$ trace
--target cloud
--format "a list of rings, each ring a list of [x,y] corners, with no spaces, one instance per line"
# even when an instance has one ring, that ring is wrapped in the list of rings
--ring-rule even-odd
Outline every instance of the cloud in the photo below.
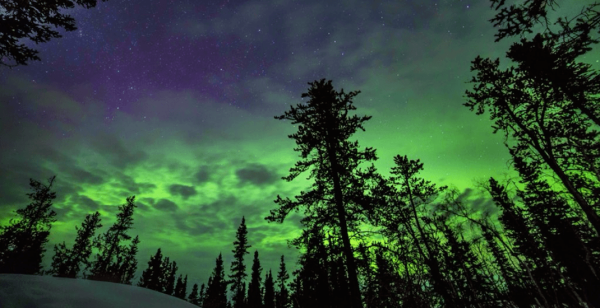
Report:
[[[204,182],[208,181],[209,177],[209,174],[206,167],[204,166],[203,166],[199,168],[201,170],[199,170],[194,174],[194,178],[198,184],[204,183]]]
[[[182,196],[184,200],[186,200],[191,196],[198,194],[193,186],[188,186],[176,184],[174,184],[169,186],[169,192],[173,195],[178,195]]]
[[[236,174],[239,180],[243,183],[250,183],[257,186],[275,183],[279,178],[275,172],[268,170],[264,165],[252,164],[243,168],[236,170]]]
[[[147,159],[148,155],[144,152],[128,144],[127,146],[113,134],[105,131],[98,131],[96,136],[88,141],[89,148],[99,154],[115,167],[119,169],[124,169],[129,166],[137,164]]]
[[[160,199],[159,201],[154,204],[153,203],[153,207],[159,210],[164,211],[173,212],[178,210],[178,206],[173,202],[167,199]]]
[[[121,197],[127,197],[133,195],[137,195],[143,193],[151,193],[153,189],[157,187],[155,184],[146,182],[136,182],[133,177],[126,174],[117,170],[112,170],[113,175],[118,181],[109,184],[114,188],[121,193]]]
[[[92,211],[93,212],[97,211],[99,208],[99,204],[95,201],[84,195],[76,195],[73,197],[71,197],[71,202],[78,205],[80,209],[82,209],[86,210],[86,212]]]

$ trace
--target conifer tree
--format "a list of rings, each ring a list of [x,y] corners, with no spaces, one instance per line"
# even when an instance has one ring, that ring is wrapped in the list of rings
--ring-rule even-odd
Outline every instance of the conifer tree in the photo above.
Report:
[[[474,92],[466,91],[469,101],[463,104],[479,116],[488,110],[494,123],[494,133],[500,130],[508,138],[515,140],[511,145],[505,143],[514,157],[518,155],[528,163],[543,169],[544,177],[560,184],[562,191],[569,194],[570,198],[581,210],[596,232],[600,235],[600,216],[598,212],[600,181],[600,170],[597,165],[600,132],[596,128],[600,123],[600,100],[588,96],[598,93],[600,86],[598,74],[587,75],[591,65],[575,62],[576,58],[592,49],[587,46],[600,41],[590,39],[588,33],[593,22],[586,23],[582,17],[579,29],[582,33],[570,42],[559,43],[558,36],[550,33],[536,34],[530,41],[523,37],[520,42],[513,43],[506,56],[518,64],[517,68],[511,67],[504,71],[499,70],[499,60],[484,59],[478,56],[472,62],[471,71],[478,71],[477,76],[472,78],[471,83],[475,83]],[[527,24],[522,16],[517,18],[504,9],[492,20],[501,25],[509,14],[509,34],[521,33],[520,25],[529,32],[532,24]],[[569,29],[564,29],[563,33],[574,33]],[[495,9],[503,5],[503,0]],[[496,41],[502,38],[501,33]],[[567,24],[560,22],[563,27]]]
[[[180,274],[176,281],[176,282],[173,293],[172,295],[176,297],[180,298],[180,292],[182,284],[183,284],[182,275]]]
[[[589,305],[600,302],[600,297],[596,291],[600,286],[600,281],[597,275],[591,274],[600,271],[599,264],[590,259],[595,249],[599,253],[596,245],[592,243],[593,233],[578,216],[563,198],[556,193],[545,180],[540,177],[541,171],[538,165],[526,162],[519,153],[513,153],[515,166],[523,178],[522,182],[526,184],[526,188],[518,192],[526,207],[534,224],[540,232],[540,237],[546,249],[555,261],[566,268],[566,272],[557,272],[560,281],[565,281],[564,290],[565,298],[572,298],[573,302],[565,302],[570,306],[577,305],[581,302],[585,302]],[[566,280],[563,275],[570,278]]]
[[[452,293],[453,288],[444,274],[441,258],[441,250],[436,248],[438,241],[431,230],[426,228],[431,222],[425,208],[433,202],[439,194],[446,190],[447,186],[438,187],[434,184],[419,177],[418,173],[423,170],[423,164],[418,160],[410,160],[405,156],[396,155],[394,159],[395,165],[390,172],[393,176],[388,179],[379,175],[372,190],[373,198],[379,206],[375,209],[372,219],[376,225],[383,225],[386,234],[398,242],[403,242],[402,237],[408,236],[418,253],[419,257],[427,268],[427,272],[434,292],[442,298],[444,307],[457,307],[455,294]]]
[[[163,291],[162,281],[163,275],[162,261],[163,256],[160,248],[158,248],[156,254],[149,259],[148,264],[148,268],[145,270],[143,272],[139,282],[138,281],[138,286],[161,292]]]
[[[399,301],[398,295],[399,296],[401,290],[397,289],[395,273],[388,259],[384,255],[384,250],[380,248],[375,250],[375,264],[376,268],[374,272],[373,288],[374,290],[373,298],[370,303],[370,307],[398,307]]]
[[[312,230],[303,230],[302,239],[302,246],[306,248],[306,252],[300,256],[299,263],[301,267],[294,272],[297,280],[297,284],[295,288],[294,301],[300,307],[317,307],[315,306],[329,307],[332,300],[331,287],[329,277],[329,265],[327,259],[328,254],[324,242],[324,237],[322,229],[314,229]]]
[[[265,218],[270,221],[282,222],[291,211],[304,208],[305,216],[303,222],[309,229],[314,224],[335,229],[341,237],[345,264],[348,274],[350,289],[351,305],[361,308],[362,304],[353,249],[349,237],[349,232],[360,232],[359,223],[366,215],[363,200],[364,180],[371,178],[376,170],[372,165],[365,173],[356,168],[362,162],[376,160],[375,149],[367,148],[363,151],[358,151],[358,142],[351,142],[347,139],[359,129],[364,130],[362,123],[370,119],[371,117],[348,116],[348,111],[357,109],[352,105],[352,99],[361,91],[356,91],[345,94],[342,90],[336,93],[330,81],[321,80],[309,83],[312,87],[301,97],[311,97],[307,105],[300,104],[283,115],[274,118],[282,120],[290,120],[292,124],[300,124],[298,132],[287,137],[295,139],[299,147],[293,150],[301,152],[302,159],[290,171],[290,176],[283,178],[290,182],[301,173],[307,171],[310,166],[314,166],[310,176],[315,178],[314,190],[296,196],[297,202],[277,196],[276,203],[280,204],[280,208],[271,211],[271,215]]]
[[[194,305],[199,306],[200,306],[200,297],[197,283],[195,283],[192,288],[192,290],[188,297],[187,301]]]
[[[454,286],[458,293],[457,300],[460,306],[470,306],[480,304],[484,304],[490,307],[495,307],[493,303],[497,303],[494,292],[495,290],[491,288],[491,281],[482,276],[483,268],[481,262],[473,252],[470,243],[464,240],[458,238],[456,230],[451,229],[447,217],[440,216],[436,216],[433,221],[443,233],[447,241],[444,255],[446,263],[444,269],[447,274],[454,277]]]
[[[245,218],[243,217],[236,233],[236,239],[234,242],[234,248],[232,251],[234,254],[234,259],[231,265],[231,273],[229,276],[231,279],[231,284],[230,289],[233,293],[232,302],[234,308],[241,308],[245,297],[245,278],[247,275],[245,271],[246,267],[244,263],[244,255],[249,253],[247,249],[252,246],[248,245],[247,230],[245,223]]]
[[[187,274],[184,279],[182,279],[182,275],[180,274],[177,280],[173,295],[174,296],[185,300],[187,289]]]
[[[184,277],[183,284],[181,293],[182,295],[182,299],[185,299],[187,291],[187,286],[188,278],[186,273],[185,279]]]
[[[199,300],[198,298],[199,304],[202,308],[205,301],[206,296],[205,289],[205,285],[204,282],[201,286],[199,294]],[[208,283],[210,284],[211,280],[210,276],[209,279]]]
[[[174,295],[175,287],[176,280],[175,279],[178,268],[176,263],[175,261],[169,262],[168,257],[166,260],[166,266],[164,271],[163,282],[163,293],[167,294],[168,295]]]
[[[90,266],[90,274],[86,276],[87,279],[121,283],[125,283],[126,276],[131,276],[126,272],[130,272],[133,261],[127,255],[137,251],[137,244],[135,239],[129,249],[120,244],[125,240],[130,240],[131,236],[126,233],[133,225],[133,215],[136,205],[134,204],[135,196],[127,197],[127,204],[119,206],[120,211],[117,215],[117,221],[111,226],[107,232],[101,235],[94,241],[94,245],[100,250],[96,256],[96,260]],[[126,264],[128,260],[130,264]]]
[[[533,299],[546,307],[551,307],[554,290],[558,288],[557,283],[559,279],[558,275],[555,271],[556,267],[550,259],[543,245],[539,231],[535,229],[531,222],[524,217],[523,211],[519,208],[509,199],[503,186],[499,185],[495,179],[490,178],[490,192],[495,203],[501,208],[502,212],[499,219],[503,226],[508,237],[514,240],[514,250],[523,255],[526,259],[523,263],[525,267],[531,269],[529,274],[531,282],[534,286],[533,293]]]
[[[56,221],[55,217],[56,213],[51,209],[52,202],[56,197],[56,193],[50,191],[56,176],[49,178],[49,184],[46,186],[37,181],[30,179],[30,188],[35,191],[26,195],[31,199],[31,203],[23,209],[18,209],[16,212],[20,219],[18,220],[11,219],[9,225],[0,227],[0,273],[41,274],[42,270],[41,261],[46,250],[44,246],[48,242],[48,238],[52,223]]]
[[[276,308],[290,308],[289,296],[289,292],[287,286],[287,280],[289,279],[289,275],[286,269],[284,259],[284,255],[281,255],[280,267],[277,278],[277,290],[275,298],[276,302]]]
[[[216,260],[216,264],[212,274],[209,279],[209,283],[207,288],[206,297],[202,307],[206,308],[226,308],[228,303],[227,298],[227,282],[225,279],[225,275],[223,265],[222,255],[220,253]]]
[[[264,286],[264,308],[275,308],[275,296],[274,283],[271,271],[270,269],[265,278]]]
[[[140,241],[137,235],[132,241],[128,248],[126,248],[121,258],[116,261],[118,262],[113,265],[115,269],[114,272],[118,273],[119,277],[118,282],[123,284],[127,284],[131,285],[134,277],[137,270],[137,261],[136,257],[138,250],[138,245]]]
[[[349,288],[348,281],[343,261],[338,252],[333,256],[332,256],[328,263],[329,277],[331,289],[331,297],[330,301],[336,305],[343,307],[350,307]]]
[[[97,229],[102,227],[99,211],[95,213],[86,215],[85,219],[80,229],[76,227],[77,233],[78,234],[72,249],[67,249],[65,242],[60,243],[54,246],[55,253],[49,273],[56,277],[61,277],[76,278],[81,269],[81,265],[89,266],[89,258],[92,252],[92,239]]]
[[[260,261],[258,257],[258,252],[259,251],[255,250],[252,268],[251,279],[248,289],[248,308],[262,308],[262,302],[261,287],[262,283],[261,278],[262,268],[260,264]]]
[[[508,302],[513,302],[518,307],[530,307],[534,305],[533,297],[530,293],[530,288],[527,284],[526,279],[522,278],[527,275],[524,271],[517,268],[510,262],[503,248],[498,245],[497,240],[490,228],[482,228],[482,234],[486,242],[489,251],[493,254],[496,264],[499,268],[502,279],[506,284],[507,292],[506,297]]]

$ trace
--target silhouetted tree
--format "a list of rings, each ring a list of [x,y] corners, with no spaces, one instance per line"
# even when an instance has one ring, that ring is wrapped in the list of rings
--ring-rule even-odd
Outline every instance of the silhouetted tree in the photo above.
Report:
[[[56,277],[60,277],[77,278],[82,262],[84,266],[89,266],[89,258],[92,252],[92,238],[94,237],[96,230],[102,227],[99,211],[95,213],[86,215],[85,219],[80,229],[76,226],[77,234],[78,234],[72,249],[67,249],[64,241],[54,246],[55,256],[54,254],[51,269],[47,272]]]
[[[300,268],[294,271],[295,281],[292,291],[292,303],[300,307],[330,307],[333,301],[331,291],[331,287],[329,279],[328,251],[324,243],[324,237],[322,229],[302,230],[302,246],[306,249],[305,253],[300,255],[299,262]]]
[[[178,268],[175,261],[169,262],[169,258],[166,258],[166,262],[163,262],[164,269],[163,272],[163,293],[170,295],[174,295],[176,281],[175,279]]]
[[[163,256],[160,248],[158,248],[156,254],[149,259],[148,264],[148,269],[144,270],[137,285],[142,287],[161,292],[163,291],[162,280],[163,275],[162,260]]]
[[[465,240],[460,232],[461,239],[458,237],[459,231],[449,226],[449,221],[448,217],[440,216],[435,215],[433,219],[435,224],[444,235],[447,241],[443,252],[445,260],[445,271],[448,275],[453,277],[453,284],[458,294],[457,303],[462,307],[484,305],[487,307],[504,307],[504,305],[498,306],[498,298],[496,298],[496,289],[492,286],[491,277],[483,277],[484,267],[481,260],[475,255],[472,249],[471,243]]]
[[[531,29],[534,22],[539,23],[542,16],[546,35],[543,40],[549,43],[546,47],[554,47],[552,54],[548,52],[548,48],[539,54],[535,54],[535,58],[531,57],[535,52],[521,54],[526,57],[529,64],[525,65],[532,73],[544,76],[555,91],[555,94],[563,95],[571,101],[574,107],[578,109],[597,125],[600,125],[600,112],[597,107],[599,99],[586,97],[586,94],[596,94],[600,88],[600,84],[597,72],[588,73],[590,66],[584,63],[574,63],[574,59],[586,53],[592,49],[589,45],[598,43],[600,40],[590,38],[589,33],[593,28],[597,28],[600,23],[600,14],[594,8],[600,4],[594,3],[582,9],[581,13],[569,20],[558,18],[556,24],[560,24],[562,30],[556,33],[550,30],[546,16],[548,7],[554,9],[555,0],[529,0],[518,6],[513,5],[508,9],[504,8],[491,20],[498,29],[495,42],[499,41],[506,37],[518,35],[522,37],[525,32],[532,33]],[[491,0],[496,11],[505,4],[505,0]],[[572,20],[577,20],[576,24],[572,29],[570,25]],[[524,59],[517,56],[517,61],[521,62]],[[548,66],[548,61],[553,62],[551,66]]]
[[[396,275],[392,266],[389,261],[384,255],[384,251],[380,248],[375,250],[375,264],[376,268],[374,272],[374,278],[372,287],[374,291],[373,298],[370,303],[369,307],[379,307],[386,308],[399,307],[399,296],[402,290],[399,289],[397,283]]]
[[[600,281],[596,273],[600,272],[600,259],[591,256],[600,254],[597,237],[565,200],[556,193],[545,180],[541,179],[541,169],[536,163],[526,163],[518,149],[513,152],[515,167],[523,177],[522,183],[526,184],[525,190],[518,191],[518,195],[523,201],[534,225],[539,229],[541,240],[556,264],[565,267],[566,271],[558,270],[557,274],[561,282],[565,280],[564,291],[567,296],[561,301],[570,306],[579,305],[580,302],[585,302],[589,305],[600,306],[600,296],[597,291],[600,287]]]
[[[187,301],[194,305],[199,306],[200,306],[200,296],[197,283],[196,282],[193,286],[192,290],[188,297]]]
[[[174,286],[173,296],[178,297],[180,297],[180,295],[179,293],[183,282],[182,277],[182,275],[180,274],[176,281],[175,288]]]
[[[552,295],[547,291],[556,279],[549,262],[547,254],[539,238],[539,234],[528,220],[523,216],[523,211],[519,208],[509,199],[504,187],[498,183],[495,179],[490,178],[490,192],[494,201],[502,211],[499,220],[502,224],[508,237],[514,240],[514,250],[521,254],[526,258],[523,263],[525,268],[530,269],[528,273],[530,281],[534,288],[528,292],[532,299],[535,300],[545,307],[549,307]]]
[[[435,293],[442,298],[444,307],[456,307],[456,299],[450,283],[445,277],[439,249],[435,249],[438,244],[433,231],[425,228],[431,223],[428,219],[427,209],[440,193],[446,190],[447,186],[438,187],[434,184],[419,177],[418,173],[423,170],[423,164],[418,160],[410,160],[405,156],[396,155],[394,159],[395,165],[390,172],[393,176],[388,179],[379,176],[372,190],[373,197],[379,205],[374,209],[374,213],[371,217],[375,225],[380,225],[384,227],[384,233],[396,242],[403,243],[405,236],[409,238],[423,263],[427,268],[428,279]]]
[[[200,305],[198,306],[205,307],[202,305],[204,305],[206,297],[205,286],[204,282],[201,286],[199,296],[199,301]],[[211,282],[211,277],[209,277],[208,284],[212,283]]]
[[[231,265],[231,273],[229,276],[231,279],[231,284],[230,289],[233,293],[232,301],[234,308],[241,308],[243,304],[245,296],[245,278],[247,275],[245,271],[246,268],[244,262],[244,255],[249,253],[247,249],[252,246],[248,245],[247,230],[245,223],[245,218],[243,217],[236,233],[236,239],[234,242],[234,248],[232,251],[234,254],[234,259]]]
[[[252,268],[251,276],[251,280],[249,284],[248,291],[248,308],[262,308],[262,302],[261,287],[262,283],[261,278],[262,268],[260,264],[260,261],[258,257],[258,252],[259,251],[255,250]]]
[[[132,241],[128,248],[124,252],[114,265],[115,270],[113,271],[119,273],[119,283],[132,285],[131,284],[137,270],[137,261],[136,257],[138,250],[138,245],[140,241],[137,235]]]
[[[289,292],[287,286],[287,280],[289,279],[289,275],[286,269],[284,259],[284,255],[281,255],[280,268],[277,277],[277,291],[275,296],[276,308],[290,308],[289,296]]]
[[[566,58],[574,58],[591,50],[588,45],[592,43],[598,43],[598,40],[590,38],[589,33],[594,27],[598,27],[600,19],[600,14],[593,8],[599,5],[598,3],[590,4],[569,21],[560,17],[555,24],[559,24],[563,30],[555,34],[549,27],[549,22],[547,18],[547,7],[554,9],[555,0],[528,0],[518,5],[511,5],[510,8],[504,8],[490,20],[498,31],[494,36],[496,37],[495,42],[499,42],[506,37],[515,36],[519,35],[522,39],[524,33],[533,33],[531,30],[535,23],[543,23],[545,33],[548,33],[551,40],[556,42],[561,38],[560,48]],[[579,83],[580,88],[571,86],[576,85],[570,78],[575,77],[580,77],[571,74],[577,70],[571,70],[562,75],[554,75],[560,78],[553,81],[560,85],[566,85],[566,82],[570,81],[568,92],[577,89],[585,88],[590,85],[587,78],[588,83]],[[491,6],[496,11],[500,8],[505,5],[506,0],[491,0],[492,4]],[[570,25],[572,20],[577,20],[576,24],[572,29]],[[597,116],[593,116],[594,121],[599,124]],[[577,68],[577,66],[572,66],[568,68]]]
[[[271,271],[270,269],[265,278],[264,287],[264,307],[267,308],[275,308],[275,287]]]
[[[21,218],[18,220],[11,219],[9,225],[0,227],[2,230],[0,234],[0,273],[38,274],[42,274],[42,268],[41,264],[45,249],[52,223],[56,221],[55,217],[56,213],[51,209],[52,202],[56,197],[56,193],[50,190],[55,179],[55,175],[49,179],[48,186],[44,185],[37,181],[30,179],[30,188],[36,192],[26,195],[33,201],[23,209],[19,209],[15,212]]]
[[[182,299],[185,299],[187,291],[187,282],[188,280],[187,275],[186,275],[183,281],[183,284],[181,290],[181,294],[183,295]]]
[[[209,283],[207,288],[206,297],[202,307],[206,308],[225,308],[228,302],[227,299],[227,282],[225,279],[225,275],[223,265],[222,255],[220,253],[216,260],[216,264],[212,274],[209,279]]]
[[[187,289],[187,274],[184,279],[182,279],[182,275],[180,274],[177,280],[173,296],[180,298],[185,300]]]
[[[593,125],[599,125],[600,107],[599,100],[585,97],[597,93],[600,88],[600,78],[596,75],[591,78],[585,74],[591,66],[583,63],[575,64],[575,58],[590,50],[588,46],[592,41],[587,34],[575,38],[577,43],[569,46],[557,43],[558,37],[551,34],[538,34],[530,41],[524,38],[518,43],[513,43],[506,56],[518,64],[518,68],[511,67],[504,71],[499,70],[499,60],[483,59],[478,55],[472,62],[471,71],[478,71],[477,76],[472,78],[471,83],[477,83],[474,87],[474,92],[466,91],[469,101],[463,105],[480,115],[487,110],[494,121],[494,134],[499,130],[503,131],[506,139],[510,136],[514,139],[513,145],[504,142],[513,156],[518,155],[527,163],[534,164],[551,172],[545,178],[556,177],[555,181],[559,183],[583,212],[598,234],[600,234],[600,218],[597,205],[600,204],[600,170],[596,164],[600,156],[600,131],[593,129]],[[507,33],[521,33],[513,19]],[[590,24],[581,23],[584,32],[589,32]],[[538,5],[536,14],[545,16]],[[496,16],[500,23],[508,17]],[[505,9],[500,15],[508,14]]]
[[[62,28],[68,31],[72,31],[76,30],[75,21],[70,15],[61,14],[59,10],[73,8],[75,4],[88,8],[95,7],[97,0],[60,0],[47,2],[29,1],[12,1],[2,0],[0,4],[0,48],[0,64],[11,68],[20,65],[27,65],[27,61],[32,60],[41,60],[37,55],[39,52],[26,46],[23,42],[19,43],[20,39],[27,38],[36,43],[46,42],[53,38],[59,38],[63,36],[59,32],[51,29],[49,25]],[[9,64],[9,60],[16,62],[16,64]]]
[[[137,236],[129,248],[122,246],[121,241],[128,240],[132,239],[126,232],[130,229],[133,224],[133,214],[136,206],[134,203],[135,196],[127,197],[127,204],[119,206],[119,212],[117,215],[117,222],[112,225],[107,232],[99,236],[94,245],[100,250],[96,256],[96,260],[90,265],[90,274],[86,276],[87,279],[122,283],[126,283],[128,274],[131,270],[135,257],[131,258],[131,254],[137,253]],[[137,261],[134,265],[137,266]]]
[[[290,182],[301,173],[307,171],[310,166],[314,166],[310,176],[315,178],[314,189],[308,192],[301,192],[301,196],[296,196],[297,203],[287,198],[283,199],[278,195],[275,202],[281,205],[277,210],[271,210],[271,215],[265,218],[270,221],[282,222],[291,211],[304,207],[305,217],[303,223],[306,227],[313,224],[335,228],[342,239],[343,251],[349,279],[351,304],[357,307],[362,307],[361,297],[353,251],[348,234],[355,231],[360,232],[358,226],[360,221],[365,218],[362,202],[363,190],[361,186],[363,179],[372,176],[374,169],[373,165],[366,173],[361,173],[357,166],[364,161],[372,161],[377,159],[374,148],[366,148],[364,152],[358,151],[358,142],[351,142],[347,139],[359,129],[364,130],[362,123],[372,118],[368,116],[360,118],[355,115],[349,118],[348,111],[357,109],[352,105],[352,98],[361,92],[356,91],[345,94],[343,90],[336,92],[330,82],[323,80],[308,83],[312,87],[301,97],[311,97],[307,105],[301,104],[282,115],[274,118],[282,120],[291,120],[291,124],[299,124],[297,133],[287,136],[296,140],[299,147],[293,150],[301,152],[302,161],[296,162],[296,166],[290,169],[290,176],[282,178]]]

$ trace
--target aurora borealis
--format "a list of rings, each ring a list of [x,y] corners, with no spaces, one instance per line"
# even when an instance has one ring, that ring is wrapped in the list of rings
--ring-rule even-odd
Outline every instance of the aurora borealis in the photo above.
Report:
[[[309,82],[323,78],[331,79],[336,90],[362,91],[355,99],[356,114],[373,116],[365,125],[366,132],[354,134],[361,147],[374,147],[380,160],[374,164],[382,174],[388,175],[396,154],[424,162],[423,177],[439,185],[453,185],[478,208],[492,207],[488,198],[477,190],[477,182],[492,177],[500,179],[514,174],[508,166],[509,155],[500,133],[493,135],[489,115],[478,116],[463,106],[465,89],[472,90],[470,63],[476,56],[500,58],[502,68],[509,66],[504,55],[516,37],[493,43],[496,30],[488,20],[495,14],[488,1],[380,0],[291,1],[176,1],[108,0],[91,9],[76,8],[69,11],[79,29],[35,47],[41,59],[17,68],[0,67],[0,224],[7,224],[14,210],[28,205],[29,177],[42,182],[56,174],[54,207],[58,221],[53,225],[45,258],[48,266],[54,244],[64,241],[70,246],[85,215],[100,210],[104,231],[114,222],[118,205],[124,204],[126,196],[135,195],[137,207],[130,236],[141,236],[136,283],[150,256],[160,247],[164,255],[177,262],[180,273],[188,274],[188,285],[206,283],[219,252],[223,253],[227,274],[231,263],[235,231],[245,215],[251,252],[246,258],[248,272],[256,248],[264,270],[277,270],[280,255],[284,253],[290,273],[295,268],[296,250],[285,243],[299,233],[299,215],[280,224],[265,222],[277,195],[292,198],[308,187],[308,172],[289,184],[281,179],[300,157],[293,140],[287,137],[296,127],[274,118],[300,102]],[[549,11],[549,21],[558,16],[574,16],[586,4],[595,2],[584,0]],[[597,50],[587,53],[581,60],[598,68]]]

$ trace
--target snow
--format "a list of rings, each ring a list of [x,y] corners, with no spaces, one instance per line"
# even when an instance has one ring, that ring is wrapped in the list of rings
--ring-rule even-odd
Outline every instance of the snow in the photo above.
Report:
[[[135,286],[82,279],[59,278],[50,276],[45,276],[14,274],[0,274],[0,307],[5,308],[73,308],[77,307],[94,308],[190,308],[198,307],[181,299],[148,289]]]

